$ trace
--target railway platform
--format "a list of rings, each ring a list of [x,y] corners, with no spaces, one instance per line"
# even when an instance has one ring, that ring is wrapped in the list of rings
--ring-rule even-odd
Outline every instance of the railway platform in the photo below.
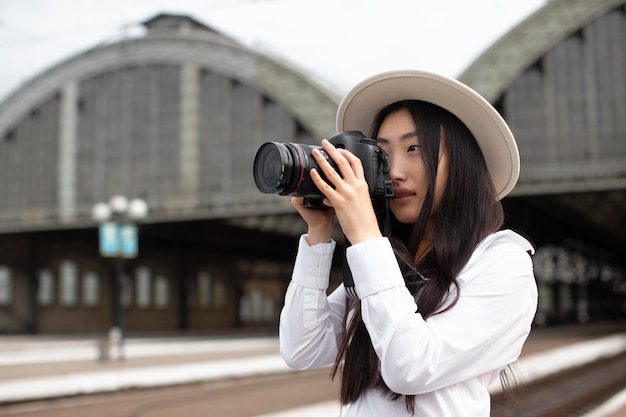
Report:
[[[161,387],[219,380],[292,372],[283,362],[278,352],[278,341],[275,334],[246,334],[214,336],[171,334],[150,337],[130,335],[124,342],[122,350],[118,344],[111,345],[101,337],[93,336],[6,336],[0,337],[0,405],[52,398],[134,389]],[[600,357],[626,351],[626,321],[611,322],[533,329],[515,369],[516,376],[521,383],[592,361]],[[609,417],[626,416],[626,389],[592,412],[587,417]],[[337,415],[337,404],[333,403],[309,406],[305,409],[287,410],[271,417],[307,416],[307,412],[317,416]],[[492,387],[495,393],[499,390],[499,384]],[[326,408],[334,414],[324,414]]]

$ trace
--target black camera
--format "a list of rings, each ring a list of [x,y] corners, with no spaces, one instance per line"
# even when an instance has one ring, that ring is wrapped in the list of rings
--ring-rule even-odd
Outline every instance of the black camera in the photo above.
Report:
[[[322,207],[324,196],[314,184],[310,176],[310,170],[315,167],[322,176],[324,175],[312,155],[313,149],[319,149],[335,170],[339,171],[336,165],[321,146],[293,143],[267,142],[261,146],[257,152],[254,162],[254,179],[257,187],[261,192],[275,194],[301,197],[305,197],[305,204],[310,207]],[[388,198],[393,197],[393,187],[389,175],[389,169],[383,152],[374,139],[367,138],[360,132],[354,131],[336,133],[329,140],[335,147],[346,149],[355,155],[362,161],[365,177],[369,187],[370,197],[375,198],[381,197]]]

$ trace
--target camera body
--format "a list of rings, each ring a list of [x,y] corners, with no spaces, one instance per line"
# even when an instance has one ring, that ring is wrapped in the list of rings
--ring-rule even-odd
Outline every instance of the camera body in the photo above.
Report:
[[[335,163],[320,146],[292,143],[267,142],[258,149],[254,162],[254,178],[257,188],[262,192],[290,196],[305,197],[305,203],[311,207],[322,206],[322,201],[325,197],[314,184],[310,176],[311,169],[315,167],[323,177],[323,173],[311,154],[314,149],[319,149],[335,170],[339,171]],[[335,134],[329,140],[335,147],[348,150],[362,161],[366,182],[368,183],[370,196],[374,198],[389,198],[393,196],[393,186],[389,176],[389,170],[384,153],[374,139],[368,138],[358,131],[349,131]]]

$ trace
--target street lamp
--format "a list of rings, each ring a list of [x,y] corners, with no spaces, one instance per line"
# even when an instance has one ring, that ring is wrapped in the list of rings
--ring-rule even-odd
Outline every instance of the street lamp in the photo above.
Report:
[[[101,256],[116,258],[116,276],[113,283],[113,322],[109,334],[109,344],[117,347],[117,358],[124,359],[123,348],[124,334],[123,311],[121,302],[124,272],[124,259],[135,258],[138,253],[138,238],[137,223],[146,218],[148,211],[148,205],[144,200],[137,198],[131,200],[121,195],[115,195],[107,203],[101,202],[94,205],[92,209],[92,219],[99,223],[99,248]]]

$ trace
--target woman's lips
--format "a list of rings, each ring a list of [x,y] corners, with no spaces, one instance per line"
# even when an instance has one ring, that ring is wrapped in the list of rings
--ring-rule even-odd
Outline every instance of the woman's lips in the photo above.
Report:
[[[404,189],[396,189],[394,192],[394,198],[393,196],[394,201],[400,201],[398,202],[404,201],[416,195],[416,193],[411,191],[412,190]]]

